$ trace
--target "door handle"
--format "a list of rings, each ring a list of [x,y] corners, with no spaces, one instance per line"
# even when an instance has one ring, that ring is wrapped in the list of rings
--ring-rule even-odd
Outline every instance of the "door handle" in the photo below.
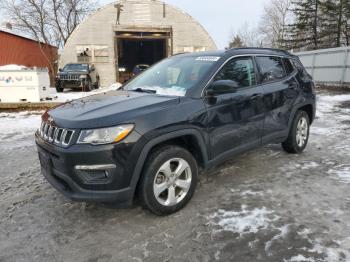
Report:
[[[255,94],[250,97],[250,100],[255,100],[263,97],[263,94],[259,93],[261,94]]]

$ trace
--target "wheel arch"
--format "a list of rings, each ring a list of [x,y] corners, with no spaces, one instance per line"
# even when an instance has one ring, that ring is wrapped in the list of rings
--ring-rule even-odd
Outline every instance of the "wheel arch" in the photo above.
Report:
[[[295,116],[297,112],[301,110],[305,111],[308,115],[310,120],[310,124],[312,124],[315,118],[316,110],[315,105],[312,103],[304,103],[302,104],[298,104],[300,105],[296,106],[292,112],[291,116],[289,120],[289,129],[287,130],[290,130],[292,124]]]
[[[132,176],[131,183],[131,187],[134,195],[142,173],[144,166],[146,160],[150,153],[161,146],[166,145],[178,145],[183,147],[189,151],[193,155],[196,160],[198,165],[203,168],[206,168],[208,164],[208,156],[206,146],[203,138],[200,132],[194,129],[186,129],[172,132],[155,138],[149,141],[143,148],[139,156],[134,169]]]

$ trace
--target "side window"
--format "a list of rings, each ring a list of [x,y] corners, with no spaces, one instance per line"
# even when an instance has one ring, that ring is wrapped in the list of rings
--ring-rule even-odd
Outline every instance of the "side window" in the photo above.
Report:
[[[224,80],[230,80],[235,81],[238,85],[240,87],[247,87],[251,86],[256,85],[256,80],[254,66],[252,58],[247,57],[245,58],[241,58],[233,59],[226,64],[216,76],[213,81]]]
[[[286,73],[288,74],[286,75],[289,75],[294,72],[294,67],[290,60],[291,59],[283,58],[283,61]]]
[[[309,75],[308,73],[300,61],[296,59],[293,59],[292,61],[296,69],[298,70],[302,77],[308,77]]]
[[[283,78],[286,76],[285,73],[284,67],[282,61],[282,59],[278,57],[256,57],[256,60],[260,70],[261,77],[262,83],[270,82],[278,80]]]

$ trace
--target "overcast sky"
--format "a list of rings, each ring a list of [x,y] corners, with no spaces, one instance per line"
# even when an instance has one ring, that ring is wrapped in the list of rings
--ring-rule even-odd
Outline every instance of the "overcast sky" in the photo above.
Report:
[[[252,26],[255,26],[259,23],[260,17],[263,11],[264,4],[270,0],[204,0],[166,0],[164,1],[182,9],[199,21],[207,30],[213,38],[219,48],[222,49],[226,47],[232,32],[239,29],[246,22]],[[115,2],[114,0],[99,0],[101,5],[104,5],[108,3]],[[2,21],[0,11],[0,24]]]

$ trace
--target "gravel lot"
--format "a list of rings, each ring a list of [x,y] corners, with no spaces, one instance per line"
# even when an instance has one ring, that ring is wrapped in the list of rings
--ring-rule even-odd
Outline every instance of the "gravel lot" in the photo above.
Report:
[[[350,93],[323,92],[319,94],[318,117],[312,129],[310,143],[305,153],[297,156],[284,153],[279,145],[270,145],[245,154],[202,174],[195,196],[184,210],[172,216],[161,218],[155,216],[137,206],[127,209],[114,209],[91,204],[70,202],[58,193],[42,178],[33,137],[33,133],[40,123],[39,115],[24,113],[0,113],[0,261],[193,261],[294,261],[350,261]]]

